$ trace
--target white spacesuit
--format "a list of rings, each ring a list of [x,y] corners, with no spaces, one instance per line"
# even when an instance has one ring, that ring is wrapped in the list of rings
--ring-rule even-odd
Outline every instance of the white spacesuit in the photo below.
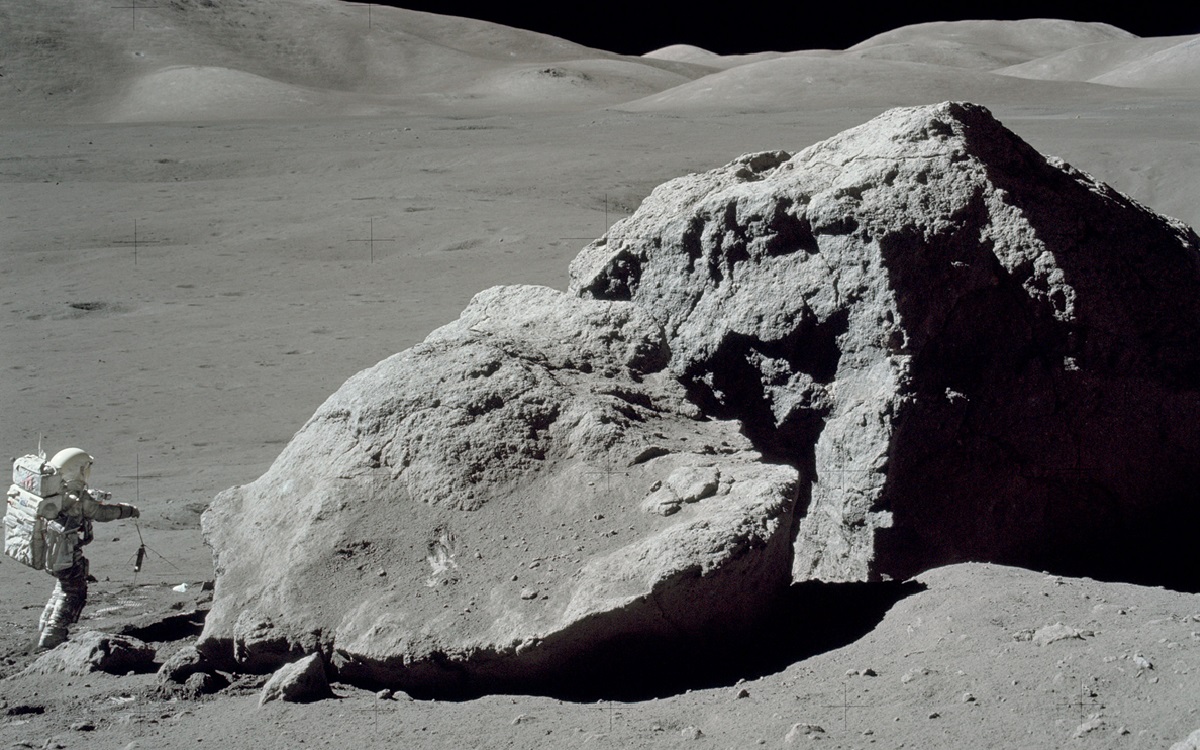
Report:
[[[50,461],[62,478],[64,503],[54,526],[59,529],[57,543],[48,546],[45,569],[59,580],[40,618],[38,648],[49,649],[66,640],[69,626],[78,621],[87,598],[88,562],[81,549],[93,539],[92,521],[104,522],[140,516],[139,510],[134,505],[106,502],[111,495],[87,488],[93,458],[81,449],[69,448],[57,453]]]

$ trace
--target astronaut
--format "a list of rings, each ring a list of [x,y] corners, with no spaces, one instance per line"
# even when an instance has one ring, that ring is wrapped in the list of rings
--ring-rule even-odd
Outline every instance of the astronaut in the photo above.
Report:
[[[56,468],[63,481],[63,507],[55,521],[61,530],[59,544],[49,546],[45,569],[57,578],[57,584],[39,620],[39,649],[51,649],[66,640],[69,626],[78,621],[86,602],[89,564],[81,548],[93,540],[92,521],[104,522],[126,518],[137,518],[140,514],[138,508],[129,504],[108,502],[110,494],[87,488],[93,457],[78,448],[67,448],[57,453],[49,463]]]

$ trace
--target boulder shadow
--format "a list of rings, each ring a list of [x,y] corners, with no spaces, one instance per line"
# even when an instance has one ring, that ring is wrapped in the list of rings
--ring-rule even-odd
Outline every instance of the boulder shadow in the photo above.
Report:
[[[922,583],[914,582],[836,583],[805,582],[791,586],[766,616],[753,626],[704,636],[662,637],[623,636],[604,641],[563,661],[559,667],[535,683],[522,684],[514,691],[578,702],[603,700],[634,701],[668,697],[692,690],[731,687],[741,680],[752,680],[780,672],[793,663],[850,644],[872,631],[896,603],[926,588]]]

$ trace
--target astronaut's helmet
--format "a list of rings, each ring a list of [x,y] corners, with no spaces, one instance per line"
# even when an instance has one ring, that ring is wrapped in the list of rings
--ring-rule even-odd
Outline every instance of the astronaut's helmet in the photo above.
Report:
[[[86,487],[90,477],[90,469],[94,460],[92,456],[79,448],[66,448],[55,454],[49,463],[56,468],[62,479],[64,491],[80,491]]]

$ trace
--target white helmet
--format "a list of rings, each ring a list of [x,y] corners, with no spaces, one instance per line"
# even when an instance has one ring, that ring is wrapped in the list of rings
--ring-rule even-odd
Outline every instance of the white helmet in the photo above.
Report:
[[[66,448],[56,453],[49,463],[56,468],[62,479],[64,489],[68,491],[78,491],[86,488],[90,475],[90,469],[94,461],[93,457],[82,450],[77,448]]]

